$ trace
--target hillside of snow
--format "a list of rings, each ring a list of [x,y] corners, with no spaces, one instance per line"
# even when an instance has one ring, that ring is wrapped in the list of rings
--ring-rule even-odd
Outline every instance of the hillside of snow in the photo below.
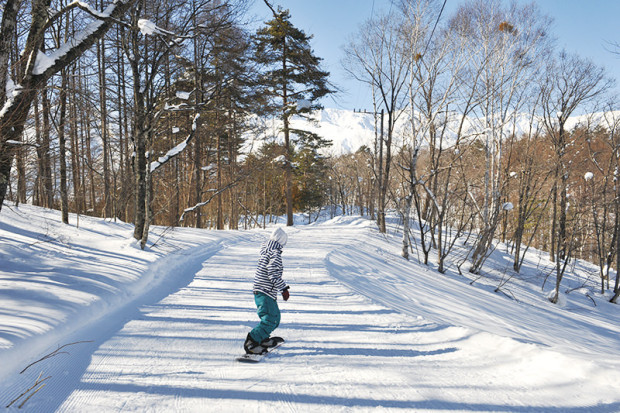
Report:
[[[391,222],[389,234],[380,234],[373,222],[358,216],[341,216],[319,222],[286,228],[290,240],[283,251],[284,277],[291,287],[291,299],[279,302],[283,319],[277,331],[287,342],[260,364],[248,365],[233,361],[241,353],[244,336],[257,322],[251,287],[260,245],[272,230],[222,231],[154,227],[148,248],[142,251],[132,239],[132,225],[97,218],[69,216],[71,225],[62,225],[60,212],[24,205],[4,204],[0,217],[0,402],[11,411],[43,412],[202,411],[307,411],[320,412],[349,411],[620,412],[620,311],[598,292],[592,266],[581,262],[573,266],[563,282],[561,305],[552,305],[547,298],[553,283],[545,279],[551,267],[544,254],[532,250],[520,274],[511,274],[510,256],[501,244],[484,267],[484,278],[460,275],[452,265],[446,274],[399,256],[398,221]]]
[[[354,152],[363,146],[373,148],[375,140],[375,116],[371,113],[328,108],[314,112],[311,121],[298,117],[294,117],[291,122],[291,127],[312,132],[332,142],[332,146],[326,149],[325,153],[336,156]],[[398,115],[393,139],[395,147],[401,145],[411,137],[411,122],[406,112]],[[523,113],[510,120],[504,128],[504,134],[507,136],[514,133],[518,136],[530,133],[530,115]],[[578,126],[594,125],[606,125],[605,113],[601,113],[573,116],[568,119],[566,127],[570,130]],[[482,135],[486,129],[485,124],[482,120],[474,117],[467,117],[464,126],[462,136]],[[456,138],[456,132],[459,127],[460,117],[454,113],[446,131],[447,144],[453,143]],[[262,137],[281,136],[281,123],[275,119],[267,122],[267,129]],[[532,127],[533,132],[537,127],[544,131],[543,119],[539,117]],[[607,112],[608,119],[620,117],[620,112]],[[377,116],[377,130],[380,130],[380,116]],[[384,120],[384,127],[387,128],[387,114]]]

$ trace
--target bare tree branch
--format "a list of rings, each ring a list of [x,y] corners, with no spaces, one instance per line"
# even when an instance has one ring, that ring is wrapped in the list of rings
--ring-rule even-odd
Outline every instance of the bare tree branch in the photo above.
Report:
[[[48,376],[41,380],[41,377],[43,373],[41,372],[33,385],[9,403],[6,407],[7,408],[8,408],[29,392],[35,387],[51,377],[52,376]],[[22,408],[25,403],[37,392],[43,387],[47,384],[43,384],[38,388],[23,401],[18,407],[18,408]]]
[[[60,350],[68,346],[77,344],[93,342],[94,341],[90,340],[88,341],[80,341],[66,344],[60,347],[51,353],[50,353],[38,360],[30,364],[23,369],[20,373],[20,374],[24,373],[27,369],[36,364],[42,361],[55,356],[59,354],[69,354],[66,352],[60,352]]]
[[[267,6],[271,10],[274,17],[277,17],[277,14],[272,5],[266,0],[264,0],[264,1]]]

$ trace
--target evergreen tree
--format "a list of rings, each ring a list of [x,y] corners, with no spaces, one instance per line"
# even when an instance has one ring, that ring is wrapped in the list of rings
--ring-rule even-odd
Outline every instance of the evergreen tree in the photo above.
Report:
[[[295,154],[295,189],[293,197],[294,201],[294,206],[299,210],[307,213],[310,223],[313,210],[319,213],[326,199],[328,183],[327,176],[328,176],[325,158],[320,155],[314,146],[306,146]]]
[[[270,97],[269,106],[273,112],[279,114],[283,124],[284,143],[286,160],[285,171],[285,186],[287,209],[287,225],[293,225],[292,176],[291,160],[293,156],[294,147],[291,142],[291,134],[297,134],[289,128],[291,116],[307,114],[314,110],[323,108],[317,101],[324,96],[332,92],[329,87],[327,79],[330,73],[321,70],[320,63],[322,59],[314,55],[309,43],[312,37],[307,35],[291,23],[289,11],[280,9],[274,13],[274,18],[266,23],[266,26],[258,30],[255,37],[256,47],[256,61],[265,67],[261,83]]]

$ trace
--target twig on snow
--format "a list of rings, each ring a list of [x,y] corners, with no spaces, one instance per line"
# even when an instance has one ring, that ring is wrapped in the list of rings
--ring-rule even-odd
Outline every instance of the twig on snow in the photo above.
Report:
[[[50,353],[38,360],[30,364],[23,369],[20,373],[21,374],[23,373],[29,368],[35,364],[59,354],[67,354],[69,353],[65,351],[61,352],[60,350],[68,346],[77,344],[93,342],[92,340],[88,341],[80,341],[66,344],[60,347],[51,353]]]
[[[52,376],[48,376],[41,380],[41,377],[43,373],[42,371],[33,385],[21,394],[7,405],[6,408],[8,408],[29,392],[35,387],[51,377]],[[25,399],[18,407],[19,408],[20,408],[37,392],[43,387],[47,384],[45,383],[44,383]]]

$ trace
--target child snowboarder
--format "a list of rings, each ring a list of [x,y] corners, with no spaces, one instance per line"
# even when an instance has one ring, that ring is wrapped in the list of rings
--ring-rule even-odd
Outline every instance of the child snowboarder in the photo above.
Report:
[[[282,278],[283,268],[281,256],[282,248],[286,245],[288,237],[285,231],[278,227],[272,233],[269,240],[262,246],[253,286],[254,297],[260,322],[247,336],[244,345],[244,349],[247,354],[263,354],[267,352],[269,347],[272,347],[285,340],[279,337],[270,337],[271,333],[277,328],[280,322],[280,312],[277,302],[277,296],[280,292],[286,302],[289,297],[289,287]]]

